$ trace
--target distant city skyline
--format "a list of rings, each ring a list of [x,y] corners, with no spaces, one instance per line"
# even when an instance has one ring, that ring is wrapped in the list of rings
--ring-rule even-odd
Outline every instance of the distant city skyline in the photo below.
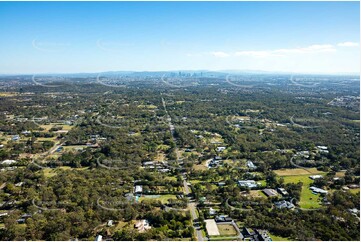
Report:
[[[0,30],[2,34],[0,41],[0,74],[71,73],[89,73],[113,71],[158,71],[203,70],[217,71],[228,70],[249,70],[273,72],[338,74],[343,73],[360,73],[360,2],[354,2],[0,2]]]

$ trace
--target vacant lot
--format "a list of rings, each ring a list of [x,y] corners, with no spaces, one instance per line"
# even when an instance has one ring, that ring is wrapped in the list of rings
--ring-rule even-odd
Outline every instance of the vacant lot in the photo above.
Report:
[[[286,169],[274,170],[275,173],[280,176],[290,176],[307,175],[311,176],[310,175],[318,174],[322,174],[325,172],[319,171],[315,168],[304,169],[300,168],[296,168],[294,169]]]
[[[217,225],[220,235],[223,236],[236,236],[237,234],[237,232],[233,225],[227,224],[219,224]]]

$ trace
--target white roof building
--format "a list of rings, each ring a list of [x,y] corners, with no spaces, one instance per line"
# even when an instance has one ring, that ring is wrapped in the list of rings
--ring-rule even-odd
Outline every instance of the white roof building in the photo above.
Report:
[[[142,186],[138,185],[135,186],[135,191],[133,192],[138,193],[142,193]]]
[[[217,147],[216,150],[217,152],[221,152],[225,150],[227,148],[223,146],[219,146],[221,147]]]
[[[2,161],[1,164],[6,165],[10,165],[15,163],[18,161],[12,160],[7,160],[9,159]]]
[[[254,188],[258,186],[258,184],[253,180],[242,180],[238,181],[239,186],[242,187]]]
[[[323,189],[312,186],[310,188],[314,193],[327,194],[328,194],[328,191],[324,190]]]
[[[308,177],[313,180],[323,178],[323,176],[321,175],[313,175]]]

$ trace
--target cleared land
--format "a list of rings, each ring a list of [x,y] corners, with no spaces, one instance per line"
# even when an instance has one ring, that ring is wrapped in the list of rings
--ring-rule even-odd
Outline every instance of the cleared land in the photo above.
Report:
[[[275,173],[280,176],[292,176],[305,175],[322,174],[325,172],[319,171],[315,168],[304,169],[300,168],[296,168],[294,169],[286,169],[274,170]]]
[[[320,199],[320,195],[313,194],[311,190],[309,188],[311,183],[313,182],[309,177],[310,174],[306,175],[301,175],[281,176],[284,178],[284,182],[287,183],[293,183],[298,184],[296,183],[301,182],[303,183],[301,193],[300,200],[299,204],[301,208],[309,209],[314,208],[320,208],[321,206],[319,199]]]

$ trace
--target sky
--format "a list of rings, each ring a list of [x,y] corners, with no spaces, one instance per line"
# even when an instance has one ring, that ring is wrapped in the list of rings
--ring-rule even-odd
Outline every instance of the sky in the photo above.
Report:
[[[0,74],[78,73],[84,72],[123,71],[213,70],[259,70],[277,72],[312,73],[327,73],[331,74],[360,72],[360,2],[0,2]]]

